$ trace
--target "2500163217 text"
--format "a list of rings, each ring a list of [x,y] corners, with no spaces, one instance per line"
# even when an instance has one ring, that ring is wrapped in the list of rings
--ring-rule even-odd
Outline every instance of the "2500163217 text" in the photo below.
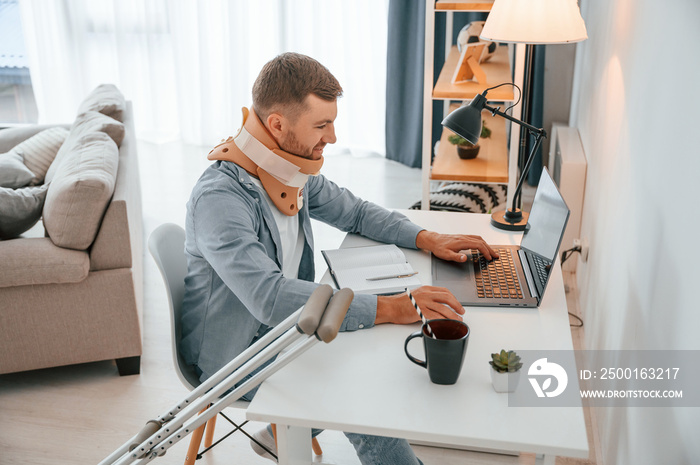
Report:
[[[681,369],[677,367],[669,368],[613,368],[605,367],[600,369],[600,374],[596,371],[586,370],[579,370],[579,378],[583,380],[589,379],[612,380],[628,380],[632,379],[643,380],[676,380]]]

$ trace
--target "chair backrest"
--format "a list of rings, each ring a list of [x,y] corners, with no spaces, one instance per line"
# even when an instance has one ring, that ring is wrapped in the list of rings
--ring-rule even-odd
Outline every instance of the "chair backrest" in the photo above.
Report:
[[[184,283],[187,270],[187,262],[184,252],[185,232],[180,226],[170,223],[159,225],[150,236],[148,242],[148,248],[160,271],[166,286],[170,310],[171,344],[173,361],[179,378],[186,387],[191,390],[200,384],[199,379],[194,367],[186,363],[180,354],[178,349],[181,337],[181,321],[182,303],[184,295]]]

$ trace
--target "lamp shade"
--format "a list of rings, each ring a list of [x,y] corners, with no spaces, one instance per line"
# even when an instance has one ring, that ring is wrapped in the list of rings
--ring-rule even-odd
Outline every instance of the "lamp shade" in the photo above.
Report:
[[[480,38],[496,42],[535,44],[558,44],[582,41],[588,39],[585,24],[581,16],[576,0],[495,0],[495,1],[484,25]]]
[[[464,138],[473,144],[477,143],[481,134],[482,122],[481,112],[484,106],[477,103],[461,107],[447,115],[445,119],[442,121],[442,125]],[[484,100],[480,94],[476,97]]]
[[[460,107],[458,111],[454,111],[448,115],[442,123],[446,128],[463,137],[473,144],[476,144],[479,140],[479,136],[481,133],[481,112],[472,106]]]

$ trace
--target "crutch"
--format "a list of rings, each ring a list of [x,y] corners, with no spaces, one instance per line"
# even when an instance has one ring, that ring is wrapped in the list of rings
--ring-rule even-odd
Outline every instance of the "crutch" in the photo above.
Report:
[[[149,420],[138,433],[102,461],[99,465],[109,465],[144,464],[164,454],[167,450],[229,405],[263,382],[267,378],[299,356],[319,341],[330,343],[336,336],[354,295],[350,289],[342,289],[334,294],[330,285],[322,285],[314,291],[304,306],[271,330],[258,341],[192,391],[182,400],[155,419]],[[280,353],[274,361],[237,387],[234,386],[258,368]],[[210,405],[202,414],[196,415]],[[281,354],[286,347],[291,347]]]

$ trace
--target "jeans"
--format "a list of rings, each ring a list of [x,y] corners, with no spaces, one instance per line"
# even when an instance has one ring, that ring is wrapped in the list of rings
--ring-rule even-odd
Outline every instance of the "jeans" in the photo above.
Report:
[[[362,465],[423,465],[423,463],[419,460],[406,440],[386,437],[352,433],[344,433],[355,449],[358,457]],[[318,429],[312,429],[312,438],[317,436],[324,430]],[[268,432],[272,435],[271,425],[267,425]]]

